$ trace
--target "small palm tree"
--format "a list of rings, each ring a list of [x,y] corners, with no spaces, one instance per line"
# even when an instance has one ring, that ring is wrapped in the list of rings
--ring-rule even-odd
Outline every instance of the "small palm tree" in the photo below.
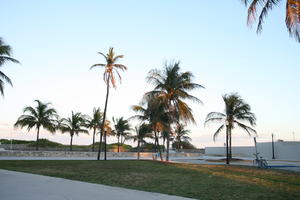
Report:
[[[93,109],[93,113],[92,117],[88,117],[87,115],[87,126],[89,129],[93,129],[93,136],[92,151],[94,151],[95,141],[95,137],[97,130],[99,130],[100,129],[103,116],[103,114],[100,110],[100,108],[95,108]],[[100,139],[101,137],[101,141],[102,139],[102,135],[101,135]]]
[[[106,85],[107,86],[106,91],[106,97],[104,111],[103,115],[102,124],[100,131],[100,135],[103,134],[104,124],[106,117],[107,106],[109,94],[110,84],[115,88],[116,88],[116,80],[115,75],[116,73],[121,81],[121,77],[118,71],[118,70],[122,70],[123,71],[128,69],[125,65],[115,63],[119,60],[119,59],[125,57],[122,55],[115,55],[115,53],[112,47],[111,47],[106,55],[101,52],[97,52],[105,58],[106,62],[105,64],[94,64],[91,68],[91,69],[97,67],[104,67],[104,71],[103,78]],[[98,154],[97,158],[98,160],[100,159],[101,147],[101,142],[100,142]]]
[[[248,17],[247,21],[248,25],[249,25],[253,24],[256,20],[258,16],[258,20],[257,33],[260,33],[262,30],[264,21],[267,16],[269,11],[279,4],[283,0],[241,0],[245,3],[245,7],[249,5],[248,12]],[[286,26],[289,32],[290,36],[294,37],[299,43],[300,41],[300,4],[299,0],[286,0],[286,16],[285,18]],[[259,16],[257,14],[257,7],[261,6],[261,11],[259,15]]]
[[[4,66],[4,63],[9,61],[10,62],[19,63],[19,61],[11,57],[11,51],[12,51],[10,46],[5,44],[3,41],[3,40],[0,36],[0,68],[3,64]],[[4,93],[4,82],[6,82],[12,86],[12,82],[9,77],[5,75],[1,70],[0,73],[0,92],[3,97]]]
[[[87,133],[88,135],[88,130],[84,129],[83,127],[86,125],[85,116],[78,112],[74,114],[73,110],[70,118],[64,118],[60,120],[59,127],[59,128],[63,134],[64,133],[68,132],[69,133],[71,138],[70,141],[70,151],[72,151],[73,139],[74,134],[79,135],[79,133]]]
[[[121,143],[123,144],[130,133],[129,131],[131,130],[130,125],[128,121],[129,120],[124,120],[122,116],[121,118],[113,118],[114,126],[114,130],[116,137],[117,135],[118,143],[118,152],[120,152],[120,136],[121,138]],[[124,138],[124,142],[122,142],[122,137]]]
[[[249,104],[245,103],[243,99],[237,94],[233,93],[234,94],[224,95],[223,98],[225,105],[225,113],[216,112],[212,112],[207,115],[205,123],[206,124],[213,122],[221,122],[222,124],[213,135],[214,142],[216,138],[225,127],[226,129],[226,144],[227,164],[229,164],[229,158],[231,158],[231,141],[232,131],[236,126],[244,130],[251,136],[251,132],[252,133],[256,134],[256,131],[252,127],[256,125],[256,119],[255,114],[251,112],[251,108]],[[250,124],[249,126],[242,122],[246,122]],[[227,151],[229,147],[229,152]]]
[[[182,144],[180,143],[185,142],[190,142],[191,140],[191,139],[188,135],[190,132],[190,130],[185,129],[185,125],[183,124],[178,124],[176,127],[175,131],[173,132],[175,133],[174,136],[174,142],[178,143],[177,144],[177,148],[176,146],[177,150],[183,149],[182,148]]]
[[[39,138],[40,128],[43,128],[53,133],[55,132],[57,124],[57,120],[58,116],[56,110],[53,108],[49,107],[50,103],[43,103],[38,100],[33,101],[38,104],[35,108],[30,106],[24,108],[23,112],[24,114],[19,117],[17,121],[14,125],[16,127],[22,127],[20,128],[27,127],[29,132],[32,128],[36,128],[37,132],[36,146],[36,150],[38,150],[39,146],[38,147]]]
[[[179,123],[179,121],[190,122],[195,123],[194,116],[193,118],[192,110],[184,100],[191,100],[198,103],[202,103],[198,98],[188,93],[193,90],[199,88],[205,88],[197,83],[192,83],[193,75],[191,72],[180,72],[180,62],[175,62],[173,63],[166,63],[163,71],[155,69],[150,71],[147,77],[146,80],[154,85],[154,90],[149,92],[145,94],[145,98],[148,99],[154,97],[160,98],[166,105],[168,111],[171,115],[170,118],[172,118],[172,123],[175,124]],[[167,147],[166,160],[169,161],[169,150],[170,136],[167,136]]]
[[[145,102],[141,105],[136,105],[132,106],[133,111],[134,111],[138,114],[133,116],[132,115],[131,119],[137,119],[143,122],[147,122],[151,128],[154,133],[155,145],[156,149],[159,153],[161,161],[163,161],[161,149],[160,149],[158,137],[161,132],[165,130],[165,131],[169,131],[170,126],[169,125],[171,121],[170,118],[170,114],[167,112],[165,104],[164,104],[157,98],[151,98],[145,103]],[[146,105],[146,107],[143,107],[143,104],[147,104]]]
[[[140,158],[141,146],[146,143],[145,138],[150,138],[152,137],[151,128],[148,123],[147,125],[144,123],[139,126],[137,126],[135,127],[135,131],[136,135],[132,136],[132,138],[133,140],[138,142],[137,148],[138,152],[138,154],[137,159],[139,160]]]

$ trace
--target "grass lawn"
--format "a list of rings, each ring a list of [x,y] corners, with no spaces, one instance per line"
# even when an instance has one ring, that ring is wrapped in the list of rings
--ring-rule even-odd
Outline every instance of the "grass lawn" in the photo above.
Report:
[[[247,167],[235,166],[204,165],[169,163],[165,163],[150,161],[121,161],[117,160],[111,161],[49,161],[0,161],[0,168],[5,169],[32,173],[88,182],[141,190],[202,199],[270,199],[274,200],[279,199],[300,199],[300,173],[296,173],[273,170],[265,170]]]

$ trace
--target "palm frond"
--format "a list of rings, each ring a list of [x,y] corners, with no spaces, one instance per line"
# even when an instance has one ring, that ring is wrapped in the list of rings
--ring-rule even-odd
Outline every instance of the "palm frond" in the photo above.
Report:
[[[299,43],[300,41],[300,4],[299,0],[287,0],[286,7],[286,25],[289,32],[290,36],[294,37]]]
[[[224,124],[220,126],[216,131],[213,136],[213,140],[215,141],[217,136],[218,136],[223,129],[224,129],[225,125]]]
[[[234,122],[241,128],[247,132],[250,137],[252,132],[253,133],[256,135],[256,131],[252,128],[235,120]]]
[[[105,67],[107,65],[103,64],[95,64],[91,66],[90,69],[90,70],[96,67]]]

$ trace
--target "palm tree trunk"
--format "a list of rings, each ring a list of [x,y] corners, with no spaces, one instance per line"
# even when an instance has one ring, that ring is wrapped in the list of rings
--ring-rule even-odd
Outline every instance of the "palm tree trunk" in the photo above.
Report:
[[[118,134],[118,152],[120,152],[120,146],[119,142],[120,136]]]
[[[138,140],[138,158],[136,159],[140,160],[140,140]]]
[[[70,146],[70,151],[72,151],[72,147],[73,135],[71,135]]]
[[[157,147],[160,157],[161,161],[163,161],[162,153],[160,148],[159,143],[158,137],[156,131],[155,132],[155,136]]]
[[[102,123],[101,125],[101,129],[100,142],[98,152],[97,160],[100,160],[101,148],[101,141],[104,128],[104,125],[106,116],[107,106],[109,94],[109,82],[105,83],[107,84],[107,88],[106,97],[104,110]],[[108,80],[110,79],[110,75],[109,74]],[[106,151],[106,149],[104,150]],[[106,152],[104,153],[106,154]]]
[[[94,127],[93,138],[92,150],[94,153],[95,147],[94,149],[95,141],[96,127]]]
[[[229,129],[229,159],[232,159],[232,140],[231,129]]]
[[[37,129],[37,133],[36,146],[36,151],[38,151],[39,147],[38,142],[39,144],[39,134],[40,128],[38,125]]]
[[[169,135],[168,133],[167,140],[167,144],[166,157],[166,161],[169,161],[169,153],[170,139]]]
[[[229,148],[228,150],[229,135],[229,128],[227,124],[226,127],[226,164],[230,164],[229,161],[229,150],[228,152]]]
[[[104,160],[107,160],[107,142],[106,141],[107,137],[107,133],[105,131],[104,136]]]

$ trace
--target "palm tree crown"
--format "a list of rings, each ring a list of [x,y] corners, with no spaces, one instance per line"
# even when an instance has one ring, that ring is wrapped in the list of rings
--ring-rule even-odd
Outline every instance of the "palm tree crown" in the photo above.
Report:
[[[225,113],[213,112],[209,113],[206,118],[205,124],[207,124],[211,122],[221,122],[222,124],[217,130],[214,134],[213,138],[215,139],[218,135],[225,127],[226,126],[228,126],[229,130],[235,129],[235,125],[236,126],[244,130],[250,135],[253,133],[257,134],[255,130],[249,126],[244,124],[243,122],[248,122],[252,127],[256,125],[256,119],[255,114],[251,112],[251,108],[249,104],[245,103],[243,99],[237,94],[233,93],[235,94],[224,95],[223,98],[225,105]]]
[[[189,94],[188,91],[198,88],[203,88],[203,86],[192,82],[193,74],[190,72],[180,72],[180,68],[179,66],[180,62],[170,63],[171,64],[166,63],[163,71],[155,69],[150,71],[147,77],[146,80],[154,85],[154,90],[149,92],[145,94],[145,98],[158,97],[167,104],[169,111],[175,112],[178,116],[178,120],[188,121],[195,122],[191,109],[188,105],[184,100],[191,100],[195,102],[201,103],[201,101],[196,97]]]
[[[128,137],[129,137],[131,128],[129,123],[128,120],[123,119],[123,117],[119,118],[113,118],[114,126],[114,135],[116,135],[118,139],[118,153],[120,150],[120,137],[122,145]],[[122,141],[122,136],[124,140]]]
[[[61,119],[59,124],[59,128],[63,134],[64,133],[68,132],[69,133],[71,137],[70,144],[70,149],[72,152],[72,146],[73,138],[74,134],[79,135],[79,133],[88,133],[88,131],[87,130],[83,128],[86,124],[86,120],[85,116],[81,113],[80,112],[74,113],[72,110],[72,114],[71,117]]]
[[[14,126],[16,127],[20,127],[22,128],[26,126],[29,132],[32,128],[37,128],[37,150],[38,148],[38,144],[39,134],[40,128],[44,128],[52,133],[54,133],[56,128],[58,115],[57,114],[56,110],[53,108],[49,108],[50,103],[43,103],[38,100],[34,100],[36,101],[38,105],[34,108],[29,106],[24,108],[23,112],[24,114],[20,116]]]
[[[267,16],[269,11],[279,4],[283,0],[242,0],[245,4],[247,7],[249,4],[248,13],[248,17],[247,21],[248,25],[249,25],[253,24],[256,20],[257,16],[257,7],[260,6],[262,7],[258,19],[257,33],[261,33],[264,21]],[[300,1],[298,0],[286,0],[286,15],[285,20],[287,28],[289,32],[290,36],[294,37],[299,43],[300,41]]]
[[[115,63],[119,60],[119,59],[124,57],[124,55],[115,55],[115,53],[112,46],[111,48],[110,46],[109,51],[105,56],[105,54],[101,52],[97,52],[105,58],[106,62],[106,64],[95,64],[91,66],[91,69],[97,67],[104,67],[105,69],[105,71],[103,75],[103,78],[106,84],[108,85],[111,83],[113,87],[116,87],[116,81],[115,74],[119,75],[118,76],[120,81],[121,81],[121,77],[118,71],[118,69],[123,70],[121,71],[127,70],[127,67],[124,65]]]
[[[9,62],[19,63],[19,61],[11,57],[11,51],[12,51],[10,46],[5,44],[3,41],[3,40],[0,36],[0,67],[6,62],[11,61]],[[4,94],[4,82],[6,82],[12,86],[12,82],[9,77],[5,75],[1,70],[0,73],[0,92],[3,96]]]

